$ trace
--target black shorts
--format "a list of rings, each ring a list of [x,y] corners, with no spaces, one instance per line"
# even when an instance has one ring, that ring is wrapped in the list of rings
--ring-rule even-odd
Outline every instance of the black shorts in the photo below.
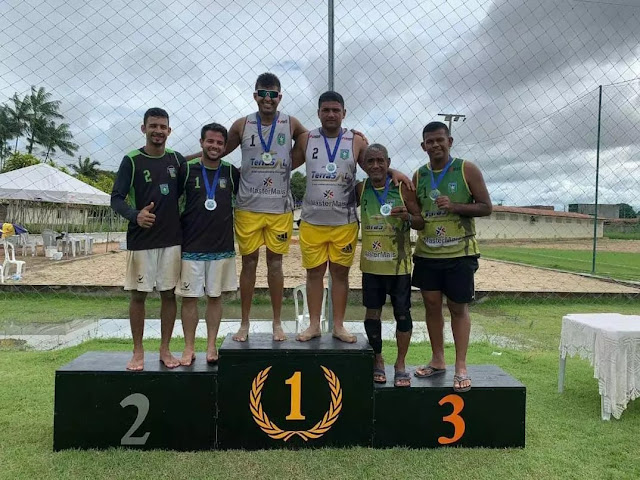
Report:
[[[441,291],[447,298],[456,303],[469,303],[475,298],[474,275],[478,268],[478,256],[467,256],[444,259],[434,259],[414,256],[414,265],[412,285],[423,291]]]
[[[394,311],[402,314],[410,311],[411,303],[411,275],[382,275],[367,273],[362,273],[362,282],[363,304],[366,308],[373,309],[380,309],[385,305],[387,293],[390,297]]]

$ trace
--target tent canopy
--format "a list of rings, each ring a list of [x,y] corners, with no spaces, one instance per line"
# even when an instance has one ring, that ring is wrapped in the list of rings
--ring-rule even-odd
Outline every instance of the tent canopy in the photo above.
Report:
[[[41,163],[4,173],[0,175],[0,199],[19,200],[85,205],[100,205],[109,206],[111,196],[47,164]]]

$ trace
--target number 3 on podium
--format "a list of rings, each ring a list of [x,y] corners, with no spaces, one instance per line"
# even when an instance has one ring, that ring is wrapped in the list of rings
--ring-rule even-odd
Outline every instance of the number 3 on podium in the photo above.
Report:
[[[438,443],[442,445],[452,444],[459,440],[463,435],[465,431],[465,423],[463,418],[459,414],[462,410],[464,406],[464,401],[459,395],[451,394],[444,397],[438,402],[441,406],[448,402],[453,406],[453,413],[443,417],[443,421],[451,423],[454,427],[454,434],[452,438],[442,436],[438,438]]]

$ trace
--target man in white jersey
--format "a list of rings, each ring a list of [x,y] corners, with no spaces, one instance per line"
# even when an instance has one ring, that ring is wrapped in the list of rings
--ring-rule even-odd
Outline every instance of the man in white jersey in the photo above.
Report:
[[[366,140],[341,127],[346,113],[342,96],[336,92],[328,91],[319,96],[318,113],[322,127],[314,130],[303,136],[296,144],[293,153],[294,169],[306,161],[307,187],[303,203],[299,236],[303,265],[307,270],[306,288],[310,317],[310,326],[296,338],[302,342],[321,336],[320,319],[324,285],[323,280],[328,264],[332,282],[332,296],[334,320],[333,336],[345,342],[352,343],[356,341],[356,337],[348,332],[343,325],[347,298],[349,269],[353,262],[358,234],[358,222],[356,214],[356,171],[358,159],[364,155]]]
[[[290,188],[292,142],[308,132],[297,119],[278,111],[278,106],[282,98],[281,83],[273,73],[262,73],[257,79],[253,96],[258,106],[258,111],[235,121],[229,131],[225,155],[241,146],[242,158],[240,182],[235,211],[235,231],[239,252],[242,256],[242,268],[240,278],[240,286],[242,317],[240,328],[232,339],[243,342],[247,340],[250,326],[249,318],[256,277],[256,270],[259,259],[259,247],[266,245],[267,275],[273,313],[273,339],[279,341],[287,339],[281,327],[281,311],[284,283],[282,267],[282,255],[288,252],[293,226],[293,203]],[[200,152],[186,158],[189,159],[200,156]]]

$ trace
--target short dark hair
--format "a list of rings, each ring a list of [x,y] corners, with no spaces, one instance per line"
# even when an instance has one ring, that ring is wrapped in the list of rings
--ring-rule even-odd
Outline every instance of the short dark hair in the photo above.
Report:
[[[149,117],[153,117],[166,118],[168,123],[169,121],[169,115],[164,109],[156,107],[152,107],[154,108],[149,108],[145,113],[143,119],[143,123],[145,126]]]
[[[334,101],[340,103],[344,110],[344,100],[342,96],[338,93],[334,91],[327,91],[320,95],[318,102],[318,107],[320,110],[322,102],[329,102]]]
[[[217,132],[221,133],[223,137],[226,145],[228,138],[228,134],[227,130],[223,125],[216,123],[211,123],[203,126],[201,130],[201,140],[205,140],[206,132],[211,131]]]
[[[365,152],[365,156],[369,151],[374,150],[382,152],[384,154],[385,158],[389,159],[388,151],[386,147],[381,144],[377,143],[375,143],[368,146]]]
[[[279,79],[274,73],[266,72],[259,75],[256,81],[255,86],[255,90],[258,90],[258,86],[267,87],[276,87],[281,92],[281,84]]]
[[[437,131],[443,129],[448,137],[450,136],[450,132],[448,126],[441,122],[436,121],[428,123],[423,130],[422,135],[423,139],[426,133],[429,133]]]

